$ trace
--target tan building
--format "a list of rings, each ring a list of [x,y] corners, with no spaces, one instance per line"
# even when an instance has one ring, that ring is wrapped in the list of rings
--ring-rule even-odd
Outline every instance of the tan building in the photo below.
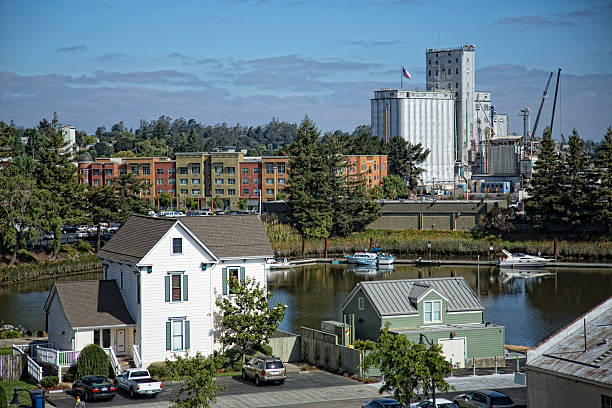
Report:
[[[188,197],[196,201],[198,208],[208,208],[209,205],[205,199],[210,196],[210,158],[208,153],[200,152],[182,152],[175,155],[176,161],[176,195],[178,202],[178,208],[183,208]]]
[[[243,152],[210,152],[209,158],[211,188],[211,192],[210,196],[221,200],[223,209],[233,208],[234,209],[238,208],[238,204],[240,192],[240,164],[244,158]]]

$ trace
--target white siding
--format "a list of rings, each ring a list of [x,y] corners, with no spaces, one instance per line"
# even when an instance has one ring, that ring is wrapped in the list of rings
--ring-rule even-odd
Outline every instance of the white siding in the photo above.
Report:
[[[49,306],[48,315],[48,331],[49,341],[53,342],[54,348],[61,350],[72,350],[72,342],[74,333],[66,317],[62,306],[57,295],[55,293]]]
[[[79,331],[75,332],[75,345],[74,349],[77,350],[81,350],[88,345],[93,343],[94,338],[93,334],[93,330],[88,330],[84,331]]]

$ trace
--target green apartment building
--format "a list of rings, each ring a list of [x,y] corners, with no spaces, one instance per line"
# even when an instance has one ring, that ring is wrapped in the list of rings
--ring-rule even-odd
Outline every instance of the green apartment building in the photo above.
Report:
[[[355,339],[377,340],[381,331],[388,323],[391,332],[405,335],[412,343],[418,343],[423,336],[425,342],[439,344],[447,360],[451,360],[455,367],[470,367],[475,359],[477,367],[494,367],[496,358],[500,366],[505,365],[504,341],[505,337],[504,327],[485,322],[483,305],[462,277],[446,278],[369,281],[361,282],[353,289],[342,306],[343,315],[355,315]]]

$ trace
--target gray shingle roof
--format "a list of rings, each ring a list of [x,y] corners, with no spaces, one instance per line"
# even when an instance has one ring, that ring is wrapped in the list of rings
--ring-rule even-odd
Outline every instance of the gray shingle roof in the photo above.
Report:
[[[167,232],[174,225],[178,222],[183,224],[219,258],[262,257],[273,257],[274,253],[271,247],[264,224],[257,215],[241,216],[231,216],[188,217],[173,218],[134,216],[129,219],[103,248],[97,253],[100,257],[113,259],[121,262],[138,263]]]
[[[484,310],[483,305],[466,282],[461,276],[452,278],[417,279],[395,280],[365,281],[358,284],[349,295],[343,305],[343,309],[358,290],[362,289],[371,302],[373,306],[381,316],[409,314],[418,313],[414,299],[424,294],[431,287],[448,300],[448,312],[463,311]]]
[[[99,280],[91,281],[74,281],[56,282],[49,296],[51,297],[56,292],[63,308],[64,313],[72,328],[85,327],[98,327],[136,324],[127,309],[115,280]]]

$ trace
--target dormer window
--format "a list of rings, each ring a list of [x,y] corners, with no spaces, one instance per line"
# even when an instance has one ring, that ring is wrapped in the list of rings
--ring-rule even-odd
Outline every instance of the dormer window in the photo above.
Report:
[[[423,301],[423,314],[425,323],[442,323],[441,314],[441,301]]]

